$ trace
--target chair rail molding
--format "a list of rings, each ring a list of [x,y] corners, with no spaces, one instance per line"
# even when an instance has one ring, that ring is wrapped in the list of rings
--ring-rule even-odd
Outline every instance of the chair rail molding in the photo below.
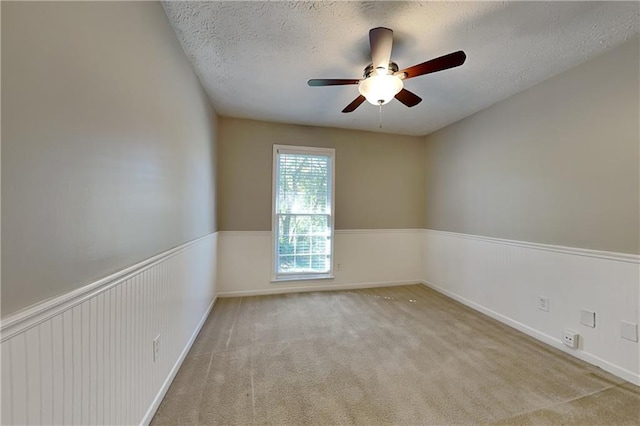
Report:
[[[216,300],[217,248],[218,234],[212,233],[168,250],[66,294],[45,301],[4,318],[1,326],[2,424],[148,424],[190,348]],[[153,355],[153,342],[159,335],[162,341],[157,359]]]

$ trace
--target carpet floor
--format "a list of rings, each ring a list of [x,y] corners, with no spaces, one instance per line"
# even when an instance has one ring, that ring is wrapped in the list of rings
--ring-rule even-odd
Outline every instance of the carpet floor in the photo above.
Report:
[[[156,413],[151,425],[223,424],[234,425],[268,424],[273,425],[365,425],[534,424],[619,425],[640,423],[640,388],[546,345],[421,285],[410,285],[362,290],[321,292],[219,299]]]

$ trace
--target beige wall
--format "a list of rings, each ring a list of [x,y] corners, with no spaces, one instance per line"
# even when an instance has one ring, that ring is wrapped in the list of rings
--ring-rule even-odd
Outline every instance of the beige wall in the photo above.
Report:
[[[232,118],[219,118],[219,171],[218,225],[220,230],[267,231],[271,229],[272,145],[277,144],[327,147],[336,148],[335,229],[364,229],[419,228],[423,227],[424,189],[424,172],[423,168],[424,144],[421,138],[360,131],[272,123]]]
[[[640,141],[639,72],[639,44],[636,38],[622,46],[433,134],[426,138],[426,202],[425,219],[427,228],[511,239],[628,253],[639,253],[639,145]]]
[[[2,316],[44,299],[78,288],[127,266],[215,230],[215,115],[158,2],[61,3],[2,3]]]

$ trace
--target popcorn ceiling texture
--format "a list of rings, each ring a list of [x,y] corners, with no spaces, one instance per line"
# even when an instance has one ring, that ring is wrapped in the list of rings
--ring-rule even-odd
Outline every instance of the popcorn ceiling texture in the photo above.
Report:
[[[341,114],[341,110],[358,95],[357,86],[310,88],[305,82],[311,78],[361,78],[364,67],[370,63],[368,30],[380,26],[391,27],[396,35],[391,59],[403,68],[458,50],[464,50],[469,57],[462,67],[408,80],[404,86],[423,98],[423,102],[410,110],[395,100],[383,108],[384,132],[414,135],[428,134],[583,62],[637,35],[640,31],[640,5],[636,2],[429,2],[162,2],[166,13],[219,115],[271,121],[378,131],[378,108],[366,103],[352,114]]]

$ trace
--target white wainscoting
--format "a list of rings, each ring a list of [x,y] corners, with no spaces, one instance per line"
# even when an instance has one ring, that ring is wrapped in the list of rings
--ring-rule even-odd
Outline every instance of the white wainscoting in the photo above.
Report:
[[[426,230],[424,234],[424,276],[425,284],[465,304],[540,340],[608,371],[640,386],[640,344],[620,338],[621,321],[639,323],[640,295],[640,256],[499,239],[440,231]],[[579,349],[573,350],[563,345],[561,340],[564,328],[573,329],[580,334]],[[596,328],[591,328],[580,323],[580,309],[596,311]],[[546,312],[538,309],[538,296],[550,297],[550,311]]]
[[[217,235],[211,234],[168,251],[70,293],[41,303],[4,319],[1,324],[2,424],[11,425],[34,424],[106,424],[115,425],[148,424],[215,301],[216,259]],[[153,361],[152,341],[160,333],[160,359]]]
[[[307,291],[413,284],[422,282],[422,230],[412,229],[367,229],[365,230],[336,230],[334,245],[334,279],[311,281],[290,281],[274,283],[270,281],[272,272],[272,239],[270,231],[228,231],[220,232],[219,241],[219,258],[218,293],[219,297],[242,296]],[[342,265],[340,271],[335,267],[338,263]]]

